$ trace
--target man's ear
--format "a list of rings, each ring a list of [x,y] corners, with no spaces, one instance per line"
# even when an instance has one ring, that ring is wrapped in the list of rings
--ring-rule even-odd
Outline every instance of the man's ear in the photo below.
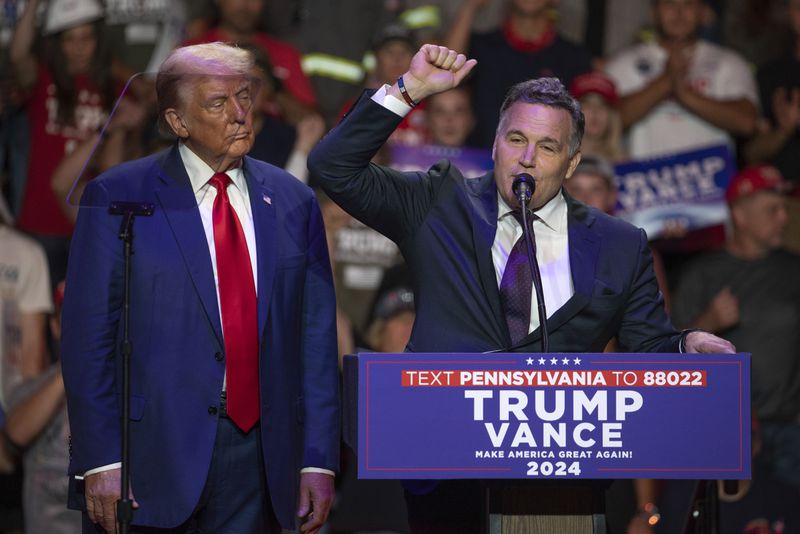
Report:
[[[581,153],[579,150],[570,160],[568,168],[566,174],[565,179],[570,179],[573,174],[577,166],[581,159]]]
[[[185,139],[189,137],[189,131],[185,122],[176,109],[172,108],[168,108],[164,113],[165,120],[174,134],[181,139]]]

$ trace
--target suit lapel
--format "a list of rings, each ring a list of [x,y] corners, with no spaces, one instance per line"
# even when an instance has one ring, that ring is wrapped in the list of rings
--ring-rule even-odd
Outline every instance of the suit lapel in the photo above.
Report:
[[[244,159],[244,173],[248,187],[256,241],[257,255],[257,287],[259,340],[263,337],[264,330],[268,314],[269,297],[272,292],[276,263],[277,243],[275,203],[279,201],[275,196],[274,190],[267,185],[264,173],[258,173],[248,157]]]
[[[220,345],[223,346],[223,340],[212,264],[203,226],[192,187],[180,157],[176,144],[165,156],[159,175],[162,185],[156,192],[159,201],[179,248],[190,276]]]
[[[496,234],[498,209],[497,202],[497,194],[493,174],[489,173],[481,178],[465,181],[473,210],[476,216],[472,217],[472,227],[473,241],[481,284],[493,314],[495,331],[498,337],[498,341],[504,346],[509,346],[510,339],[500,298],[496,274],[492,257],[492,248]]]
[[[581,295],[590,300],[594,284],[596,266],[599,250],[599,240],[597,234],[590,229],[595,217],[586,206],[578,203],[570,197],[565,195],[568,203],[568,223],[570,266],[576,295]]]
[[[548,318],[547,322],[548,332],[552,333],[582,310],[591,300],[594,283],[595,271],[599,249],[599,241],[597,236],[590,227],[594,220],[594,215],[583,205],[577,202],[565,193],[568,209],[568,240],[570,267],[575,293],[566,303]],[[541,339],[541,328],[537,328],[515,346],[517,347],[527,345]]]

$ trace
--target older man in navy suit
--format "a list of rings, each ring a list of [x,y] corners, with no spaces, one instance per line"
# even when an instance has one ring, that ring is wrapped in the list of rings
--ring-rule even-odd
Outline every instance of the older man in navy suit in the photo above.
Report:
[[[493,147],[494,171],[482,178],[467,179],[445,159],[426,172],[404,173],[369,162],[410,108],[429,95],[457,86],[477,63],[445,47],[424,45],[412,60],[410,68],[395,84],[364,95],[337,127],[313,150],[308,163],[314,177],[347,212],[396,241],[409,265],[416,295],[416,320],[407,350],[421,352],[539,351],[541,334],[537,300],[524,252],[519,202],[512,191],[512,181],[523,172],[535,178],[535,191],[529,203],[538,264],[540,268],[551,350],[559,352],[600,352],[615,335],[622,350],[640,352],[733,352],[733,345],[704,331],[676,332],[667,318],[652,267],[652,260],[643,231],[571,199],[561,188],[579,162],[584,120],[580,107],[556,78],[530,80],[512,87],[503,105]],[[470,532],[479,530],[477,495],[471,506],[463,506],[464,491],[447,492],[446,484],[441,484],[439,501],[427,511],[414,499],[409,501],[412,529],[421,531],[424,521],[439,521],[432,532]]]
[[[130,329],[134,346],[131,381],[131,492],[136,503],[133,532],[208,532],[254,533],[294,527],[301,517],[303,532],[315,532],[324,524],[333,495],[333,474],[338,467],[339,417],[334,293],[324,230],[315,197],[308,188],[281,170],[245,156],[252,144],[253,59],[249,52],[218,43],[179,48],[164,61],[156,81],[161,121],[179,138],[175,146],[160,154],[120,165],[89,183],[83,196],[70,255],[63,325],[63,368],[72,434],[71,473],[85,480],[86,531],[116,530],[115,503],[120,497],[120,348],[123,260],[117,233],[120,221],[106,211],[110,201],[142,201],[154,204],[155,213],[136,222],[131,284],[133,301]]]

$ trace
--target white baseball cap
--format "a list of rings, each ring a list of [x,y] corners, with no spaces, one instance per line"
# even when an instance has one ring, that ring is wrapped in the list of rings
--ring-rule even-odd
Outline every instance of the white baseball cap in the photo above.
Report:
[[[103,8],[98,0],[50,0],[46,13],[44,27],[42,31],[43,35],[51,35],[74,27],[83,24],[97,20],[104,16]]]

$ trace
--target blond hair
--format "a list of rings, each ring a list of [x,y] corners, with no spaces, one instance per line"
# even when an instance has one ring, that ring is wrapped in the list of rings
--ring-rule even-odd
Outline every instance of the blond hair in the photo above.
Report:
[[[158,106],[158,121],[160,129],[166,133],[173,134],[165,119],[165,111],[171,108],[180,109],[187,99],[186,90],[189,86],[187,81],[196,76],[249,76],[254,66],[254,57],[251,52],[222,42],[213,42],[177,48],[162,63],[156,76],[156,91]]]

